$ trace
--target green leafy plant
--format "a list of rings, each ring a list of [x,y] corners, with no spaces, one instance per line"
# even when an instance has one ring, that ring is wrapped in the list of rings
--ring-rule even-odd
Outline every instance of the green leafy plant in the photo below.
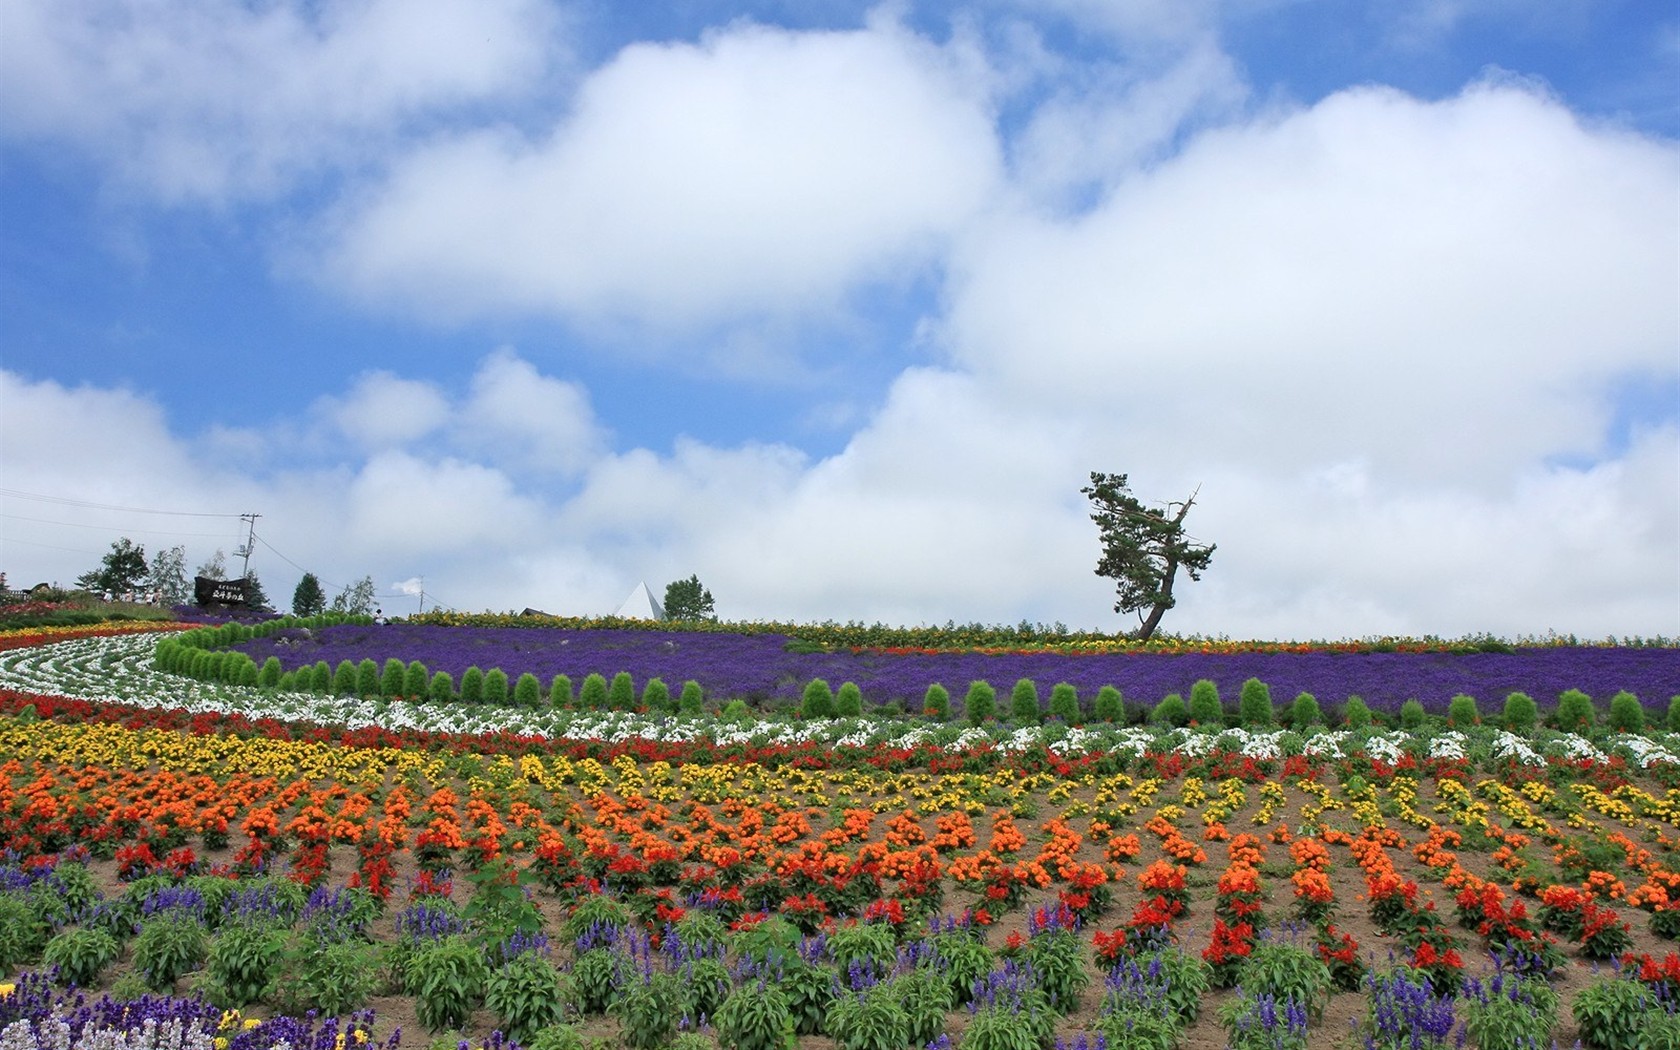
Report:
[[[582,1033],[570,1024],[561,1023],[546,1027],[538,1031],[526,1041],[521,1041],[521,1046],[526,1050],[588,1050],[589,1044]]]
[[[1466,1016],[1464,1028],[1479,1050],[1519,1050],[1548,1045],[1557,1020],[1559,1001],[1557,992],[1543,979],[1500,975],[1487,981],[1466,980]]]
[[[501,706],[508,704],[510,693],[509,679],[506,672],[498,668],[494,668],[484,674],[483,702],[493,705]]]
[[[1308,1045],[1307,1014],[1291,1001],[1264,994],[1253,994],[1244,985],[1244,994],[1221,1009],[1219,1017],[1227,1033],[1227,1050],[1304,1050]]]
[[[729,993],[733,983],[730,970],[720,957],[705,956],[685,962],[677,972],[682,1015],[690,1017],[710,1017],[715,1013]]]
[[[202,926],[194,917],[168,915],[154,917],[146,921],[136,939],[133,951],[133,963],[149,988],[162,992],[170,991],[178,978],[202,965],[207,956],[208,946]]]
[[[641,702],[643,707],[650,712],[667,713],[674,713],[676,706],[665,681],[659,677],[650,677],[643,687]]]
[[[913,1046],[924,1046],[936,1038],[944,1029],[947,1015],[955,1004],[950,984],[946,977],[933,968],[924,966],[915,969],[892,980],[889,985],[907,1019],[908,1041]]]
[[[1399,711],[1399,722],[1401,727],[1408,730],[1416,730],[1423,726],[1427,719],[1426,711],[1420,701],[1414,698],[1410,698],[1401,704]]]
[[[407,966],[407,983],[415,995],[417,1015],[422,1025],[433,1032],[464,1027],[483,996],[488,978],[488,967],[480,950],[463,936],[451,934],[415,951]]]
[[[430,673],[425,664],[418,660],[413,660],[406,665],[401,695],[415,699],[425,697],[430,683]]]
[[[835,696],[834,709],[836,717],[853,718],[861,716],[862,712],[862,700],[860,688],[854,682],[843,682]]]
[[[855,964],[861,964],[883,973],[891,970],[896,963],[897,949],[895,937],[890,926],[878,923],[860,923],[836,929],[828,938],[827,949],[837,969],[844,975]]]
[[[1600,978],[1577,994],[1571,1006],[1571,1013],[1579,1028],[1581,1040],[1596,1050],[1647,1050],[1647,1044],[1641,1040],[1641,1032],[1648,1022],[1651,1012],[1662,1010],[1650,989],[1630,976]]]
[[[1054,1028],[1050,1018],[1056,1016],[1041,999],[1036,1003],[1025,1006],[1013,1003],[998,1003],[986,1005],[976,1010],[965,1029],[961,1043],[962,1050],[1038,1050],[1049,1045]]]
[[[356,940],[332,941],[302,934],[291,940],[266,997],[285,1012],[300,1015],[311,1009],[330,1016],[343,1016],[363,1006],[378,989],[380,982],[380,951],[376,946]]]
[[[1084,943],[1072,929],[1052,929],[1029,937],[1023,957],[1032,968],[1038,983],[1051,1008],[1065,1015],[1078,1007],[1080,995],[1091,979],[1084,966]]]
[[[90,987],[96,983],[104,969],[118,958],[121,952],[120,946],[114,937],[101,928],[76,928],[62,931],[51,938],[43,949],[42,960],[45,965],[58,968],[58,980],[81,987]]]
[[[48,929],[35,910],[22,896],[0,893],[0,970],[7,970],[31,962],[43,948],[47,940]]]
[[[1270,996],[1279,1001],[1292,999],[1306,1009],[1314,1021],[1320,1017],[1328,999],[1331,986],[1331,975],[1325,963],[1310,949],[1273,937],[1260,939],[1238,970],[1237,983],[1249,997]]]
[[[735,1050],[792,1050],[797,1045],[793,1019],[786,996],[776,984],[761,982],[756,985],[743,985],[735,989],[722,1004],[712,1019],[721,1046]]]
[[[621,961],[610,949],[602,947],[584,951],[574,960],[571,975],[571,987],[574,1000],[580,1013],[591,1015],[604,1013],[616,995],[620,982]]]
[[[510,1038],[528,1047],[537,1033],[564,1020],[560,975],[551,962],[536,952],[527,951],[519,954],[488,975],[485,987],[485,1003],[496,1016],[500,1030]]]
[[[572,707],[576,701],[573,684],[569,676],[562,674],[557,674],[552,678],[548,692],[549,705],[556,709]]]
[[[1208,679],[1200,679],[1192,684],[1189,699],[1189,719],[1199,726],[1216,728],[1223,725],[1224,719],[1223,707],[1217,684]]]
[[[404,696],[404,688],[407,678],[407,666],[402,660],[392,657],[385,661],[379,680],[379,695],[389,698]]]
[[[233,924],[223,929],[212,939],[208,953],[207,966],[213,1000],[223,1007],[239,1008],[260,998],[279,969],[284,956],[286,938],[278,929],[266,924]]]
[[[675,1034],[680,1014],[681,992],[675,977],[669,973],[644,971],[624,981],[611,1005],[611,1011],[618,1019],[620,1026],[620,1040],[632,1050],[654,1050],[665,1045]]]
[[[940,683],[932,683],[927,689],[924,695],[922,710],[924,717],[943,722],[950,719],[950,699],[948,690]]]
[[[910,1024],[908,1016],[889,985],[874,985],[860,994],[842,990],[829,1007],[825,1028],[841,1050],[901,1050],[909,1044]]]
[[[996,693],[992,686],[984,681],[972,681],[965,696],[965,712],[968,722],[973,725],[979,725],[996,717]]]
[[[356,666],[356,685],[357,695],[365,697],[373,697],[381,694],[381,672],[380,665],[370,657],[362,659]]]
[[[795,1030],[799,1035],[813,1035],[823,1032],[828,1011],[835,998],[838,984],[838,974],[831,968],[826,966],[799,964],[787,970],[780,983]]]
[[[699,683],[693,680],[685,681],[680,694],[678,706],[680,713],[687,715],[698,715],[704,712],[705,693]]]
[[[426,694],[428,699],[436,703],[447,703],[456,699],[456,692],[452,676],[447,672],[439,671],[432,676]]]
[[[965,932],[956,930],[937,934],[932,939],[932,947],[944,970],[950,985],[954,1004],[959,1005],[967,1003],[971,997],[973,985],[991,971],[994,964],[994,954],[984,941]]]

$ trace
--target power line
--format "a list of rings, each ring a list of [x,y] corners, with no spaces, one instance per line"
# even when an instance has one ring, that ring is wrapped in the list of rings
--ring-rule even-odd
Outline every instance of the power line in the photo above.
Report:
[[[119,531],[125,534],[159,535],[183,537],[208,538],[218,538],[225,537],[227,533],[194,533],[159,530],[115,529],[111,526],[67,522],[10,514],[0,513],[0,518],[59,526],[101,530],[106,532]]]
[[[240,514],[228,513],[191,512],[130,507],[92,502],[65,497],[25,492],[0,488],[0,496],[11,498],[31,500],[65,506],[132,513],[197,517],[228,518],[240,518]]]

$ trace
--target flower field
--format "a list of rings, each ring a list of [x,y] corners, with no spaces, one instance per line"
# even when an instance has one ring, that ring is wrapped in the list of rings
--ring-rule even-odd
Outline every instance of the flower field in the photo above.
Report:
[[[411,650],[411,629],[302,641],[282,633],[238,642],[254,658],[215,675],[162,672],[158,629],[0,632],[0,1029],[0,1049],[31,1046],[345,1047],[773,1047],[1154,1048],[1680,1046],[1680,737],[1661,718],[1680,677],[1674,648],[1602,649],[1606,678],[1512,664],[1465,711],[1457,677],[1420,717],[1377,702],[1370,723],[1325,725],[1286,703],[1259,715],[1235,682],[1200,672],[1158,695],[1136,678],[1119,687],[1151,705],[1206,678],[1225,696],[1224,717],[1204,721],[1023,717],[937,719],[879,711],[847,717],[723,716],[713,689],[699,711],[639,703],[623,709],[460,702],[406,691],[306,689],[297,672],[320,661],[414,664],[460,677],[447,645]],[[1332,703],[1417,667],[1421,682],[1451,653],[1321,653],[1327,661],[1392,656],[1369,680],[1311,680]],[[486,641],[508,674],[654,673],[655,664],[517,663],[528,642]],[[289,689],[240,681],[245,667],[289,647]],[[916,661],[950,654],[793,653],[781,637],[762,656]],[[1501,710],[1499,688],[1545,700],[1534,724]],[[1610,729],[1610,693],[1637,693],[1639,725]],[[1589,694],[1584,722],[1550,710],[1568,688]],[[887,669],[903,681],[919,706],[928,675]],[[692,664],[657,665],[674,679],[704,677]],[[644,631],[623,650],[673,640]],[[1035,655],[1078,667],[1098,656]],[[681,647],[703,650],[713,635],[689,634]],[[969,671],[935,678],[966,687]]]

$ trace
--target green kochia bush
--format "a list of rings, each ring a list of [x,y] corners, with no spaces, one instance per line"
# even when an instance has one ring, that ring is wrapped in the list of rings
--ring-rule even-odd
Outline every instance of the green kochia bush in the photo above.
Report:
[[[1206,728],[1218,728],[1223,725],[1223,710],[1217,686],[1212,680],[1201,679],[1192,684],[1189,700],[1189,719],[1197,725]]]
[[[678,706],[680,712],[686,715],[698,715],[703,713],[705,696],[703,688],[694,680],[685,681],[680,694]]]
[[[380,677],[378,694],[384,697],[394,698],[403,696],[407,675],[407,665],[395,657],[386,659]]]
[[[1515,734],[1527,734],[1533,731],[1538,721],[1538,712],[1537,703],[1527,694],[1519,691],[1508,694],[1505,701],[1503,719],[1506,730]]]
[[[1343,721],[1348,729],[1363,729],[1371,726],[1373,721],[1371,709],[1359,695],[1350,695],[1344,703],[1343,712]]]
[[[1105,685],[1099,689],[1093,704],[1093,716],[1099,721],[1113,723],[1121,722],[1124,717],[1124,700],[1120,690],[1111,685]]]
[[[862,713],[862,700],[860,688],[854,683],[848,681],[844,683],[836,693],[834,708],[837,717],[859,717]]]
[[[485,703],[496,705],[506,705],[509,699],[509,682],[507,674],[499,668],[495,668],[485,673],[484,680],[483,699]]]
[[[834,717],[835,705],[832,689],[826,679],[814,678],[806,685],[803,692],[800,713],[802,717],[810,719],[829,718]]]
[[[1569,689],[1560,694],[1558,705],[1555,715],[1557,728],[1567,732],[1587,732],[1596,723],[1596,713],[1591,698],[1585,693],[1577,689]]]
[[[1671,697],[1665,722],[1666,728],[1672,732],[1680,732],[1680,695]]]
[[[448,672],[440,671],[432,676],[426,694],[430,700],[440,703],[445,703],[455,699],[455,691],[452,677]]]
[[[1476,702],[1473,696],[1460,693],[1451,698],[1448,709],[1448,723],[1450,727],[1461,730],[1480,724],[1480,718]]]
[[[615,711],[633,711],[636,706],[636,693],[633,677],[627,672],[620,671],[614,675],[608,690],[608,708]]]
[[[535,709],[542,705],[543,693],[540,681],[534,674],[527,672],[521,674],[515,684],[513,692],[513,701],[515,706],[528,709]]]
[[[357,696],[370,697],[380,695],[381,673],[379,664],[370,657],[361,660],[356,666],[356,684]]]
[[[1077,725],[1083,721],[1076,687],[1065,682],[1056,684],[1052,689],[1049,705],[1050,715],[1070,725]]]
[[[671,713],[675,711],[675,706],[668,687],[663,679],[657,676],[649,679],[644,685],[642,695],[642,705],[647,711],[655,713]]]
[[[1313,694],[1303,691],[1294,699],[1290,712],[1290,724],[1292,729],[1300,731],[1312,725],[1323,724],[1324,718],[1321,706]]]
[[[1176,727],[1186,725],[1190,719],[1190,713],[1182,696],[1177,693],[1169,693],[1152,710],[1150,717],[1152,723],[1163,726]]]
[[[940,721],[947,721],[950,716],[950,700],[948,691],[942,684],[933,683],[928,688],[924,696],[923,705],[923,716]]]
[[[1012,722],[1017,725],[1027,725],[1040,723],[1041,713],[1036,685],[1031,679],[1023,678],[1018,680],[1012,690],[1010,716]]]
[[[1414,698],[1405,701],[1401,706],[1399,714],[1401,728],[1409,730],[1414,730],[1422,727],[1427,718],[1425,710],[1421,702]]]
[[[1609,706],[1608,723],[1612,731],[1635,733],[1643,732],[1645,725],[1645,715],[1643,707],[1636,695],[1624,690],[1618,692],[1611,698]]]
[[[608,686],[605,677],[598,673],[591,673],[585,677],[581,687],[578,700],[579,707],[584,710],[606,710],[608,703]]]
[[[967,720],[975,726],[996,717],[996,692],[986,681],[972,681],[965,697],[965,709]]]
[[[416,660],[406,664],[402,695],[411,698],[420,698],[426,696],[430,680],[430,672],[424,663]]]
[[[1269,727],[1275,723],[1275,713],[1268,686],[1260,679],[1251,677],[1242,684],[1239,700],[1239,715],[1242,725],[1246,727]]]
[[[346,696],[355,695],[357,688],[357,669],[356,664],[346,658],[338,664],[333,674],[331,686],[333,694]]]
[[[562,674],[557,674],[551,681],[548,694],[550,706],[558,709],[572,706],[576,701],[572,682],[569,676]]]
[[[462,702],[470,704],[479,704],[483,702],[485,677],[483,670],[475,665],[469,667],[463,674],[460,687],[460,698]]]

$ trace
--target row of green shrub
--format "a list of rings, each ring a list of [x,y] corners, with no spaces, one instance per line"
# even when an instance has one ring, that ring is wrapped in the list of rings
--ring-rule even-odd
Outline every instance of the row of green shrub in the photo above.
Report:
[[[418,699],[521,707],[701,714],[706,708],[705,692],[696,681],[686,681],[675,696],[662,678],[651,678],[638,689],[629,672],[587,675],[577,689],[569,675],[555,675],[546,683],[528,672],[511,681],[501,669],[467,668],[458,684],[448,672],[432,672],[420,661],[343,660],[335,669],[324,662],[287,672],[273,655],[260,666],[245,652],[200,647],[233,644],[279,628],[231,624],[166,637],[157,645],[156,662],[160,670],[202,679],[288,691],[310,691],[328,695]],[[1224,702],[1215,683],[1204,678],[1193,685],[1187,699],[1174,692],[1150,708],[1128,704],[1118,688],[1104,686],[1087,709],[1072,684],[1059,683],[1051,689],[1047,710],[1032,679],[1019,679],[1002,708],[995,688],[983,680],[969,684],[960,716],[974,725],[1001,718],[1018,725],[1039,724],[1047,718],[1070,724],[1144,722],[1165,726],[1239,726],[1258,729],[1281,725],[1298,730],[1331,722],[1315,696],[1304,692],[1280,708],[1264,682],[1253,677],[1243,684],[1234,710]],[[1444,720],[1449,728],[1466,728],[1486,721],[1518,733],[1530,732],[1541,724],[1539,705],[1528,695],[1516,691],[1507,697],[1499,716],[1484,718],[1474,697],[1461,694],[1451,700]],[[859,717],[867,711],[859,687],[848,681],[835,691],[825,679],[814,679],[805,686],[796,714],[804,718]],[[1422,728],[1431,718],[1419,701],[1408,700],[1393,719],[1374,711],[1355,695],[1342,704],[1334,723],[1354,728],[1393,724],[1409,729]],[[1599,713],[1592,699],[1580,690],[1567,690],[1545,723],[1554,728],[1585,733],[1599,724]],[[1645,708],[1634,694],[1624,691],[1611,698],[1605,726],[1615,732],[1640,732],[1648,728]],[[950,692],[937,682],[926,690],[919,714],[941,722],[953,718]],[[1664,728],[1680,732],[1680,698],[1671,700]],[[725,708],[725,715],[750,714],[746,703],[736,699]],[[284,626],[321,626],[347,618],[323,617]],[[891,703],[879,713],[903,714],[901,706]]]

